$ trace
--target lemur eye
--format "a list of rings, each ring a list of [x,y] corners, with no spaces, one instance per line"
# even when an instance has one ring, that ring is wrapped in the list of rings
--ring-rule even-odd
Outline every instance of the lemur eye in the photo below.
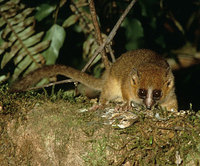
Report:
[[[147,90],[143,89],[139,89],[138,92],[138,96],[143,99],[145,99],[147,95]]]
[[[153,99],[155,100],[159,100],[161,96],[161,90],[153,90]]]

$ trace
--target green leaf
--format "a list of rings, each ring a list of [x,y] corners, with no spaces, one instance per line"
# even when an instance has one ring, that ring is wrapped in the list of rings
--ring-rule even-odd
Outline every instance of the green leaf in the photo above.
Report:
[[[57,5],[50,6],[52,5],[46,4],[42,4],[36,8],[37,11],[35,15],[36,20],[39,21],[43,20],[45,18],[49,15],[55,10],[56,6]]]
[[[42,35],[43,37],[44,32],[41,32],[37,34],[32,36],[27,39],[26,40],[24,43],[24,45],[28,48],[34,45],[35,45],[40,42]],[[22,48],[14,60],[15,64],[19,63],[27,54],[27,52],[23,49],[25,48]]]
[[[1,75],[0,78],[0,83],[4,81],[5,81],[8,76],[6,75]]]
[[[44,32],[40,32],[40,33],[33,35],[25,40],[24,44],[27,48],[28,47],[32,46],[41,41],[41,39],[44,34]]]
[[[14,73],[12,77],[12,80],[16,80],[23,71],[32,63],[32,58],[31,60],[30,56],[26,56],[23,61],[20,62],[16,68],[15,67]]]
[[[6,3],[2,5],[1,6],[1,12],[8,10],[16,5],[21,1],[19,0],[14,0],[16,1],[12,1],[12,3]],[[5,0],[0,1],[2,2]]]
[[[78,19],[78,16],[76,15],[72,15],[68,17],[64,22],[62,26],[65,28],[66,28],[76,23]]]
[[[136,19],[125,19],[122,25],[124,27],[126,32],[125,32],[127,40],[127,44],[125,46],[127,50],[130,50],[139,48],[143,46],[143,40],[144,34],[142,25],[140,21]]]
[[[11,52],[7,52],[5,53],[1,62],[1,68],[2,68],[13,58],[22,47],[19,42],[20,41],[16,41],[14,45],[12,47],[10,51]]]
[[[61,48],[64,42],[66,34],[65,31],[63,27],[56,24],[54,24],[49,30],[46,34],[46,35],[44,39],[45,40],[51,41],[50,47],[45,51],[42,54],[46,60],[46,64],[48,65],[53,64],[55,64],[55,62],[58,57],[60,48]]]
[[[39,66],[35,64],[37,63],[33,63],[32,61],[32,63],[24,73],[24,75],[25,75],[31,72],[32,71],[36,70],[38,67]],[[39,62],[41,62],[39,60],[41,56],[41,54],[38,54],[33,56],[36,61]]]
[[[50,42],[51,41],[45,40],[47,41],[43,41],[39,43],[38,44],[33,46],[33,47],[28,48],[29,52],[31,52],[31,56],[32,56],[39,53],[44,50],[49,46]],[[27,54],[27,52],[23,49],[21,49],[18,56],[14,59],[15,65],[19,63]],[[40,58],[39,58],[40,60],[42,59]],[[35,57],[34,59],[36,60]]]
[[[95,40],[92,34],[91,34],[89,35],[88,35],[87,39],[84,41],[83,46],[83,58],[86,59],[91,56],[89,56],[91,48],[91,47],[95,41]]]
[[[2,17],[0,19],[0,27],[1,27],[6,24],[6,23]]]
[[[23,32],[18,33],[18,38],[21,38],[19,39],[24,40],[30,37],[31,37],[31,35],[35,33],[34,27],[32,26],[31,26],[27,28],[22,31]],[[16,36],[14,35],[11,36],[14,38],[9,38],[10,41],[15,41],[16,40]]]
[[[28,26],[32,24],[32,25],[35,24],[35,20],[34,17],[30,17],[28,18],[22,22],[13,26],[14,29],[16,33],[19,33],[25,30],[23,29],[26,29],[27,27]],[[6,32],[7,34],[13,31],[9,28],[8,29]]]
[[[0,47],[6,42],[3,40],[1,34],[2,36],[2,31],[0,31]]]
[[[25,73],[23,73],[24,75],[28,73],[33,70],[39,67],[36,65],[37,64],[33,62],[30,56],[26,56],[17,66],[14,71],[14,74],[12,76],[12,80],[16,80],[23,71]],[[33,58],[38,62],[39,62],[41,55],[42,54],[36,54],[38,55],[34,55]]]

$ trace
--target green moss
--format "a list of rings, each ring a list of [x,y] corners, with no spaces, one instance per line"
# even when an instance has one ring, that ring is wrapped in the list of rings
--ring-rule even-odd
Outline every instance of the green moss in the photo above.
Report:
[[[33,91],[22,93],[9,93],[7,85],[0,87],[0,104],[1,108],[0,115],[0,128],[2,141],[1,146],[5,146],[8,139],[3,133],[6,133],[5,128],[6,124],[12,119],[16,119],[15,130],[29,121],[33,129],[41,133],[43,141],[47,145],[48,141],[53,140],[58,143],[58,151],[62,154],[71,152],[65,152],[65,146],[72,142],[80,147],[80,156],[84,161],[86,165],[121,165],[127,162],[133,165],[175,165],[177,158],[177,151],[180,156],[182,164],[188,165],[199,161],[200,147],[200,112],[196,113],[190,110],[184,113],[177,114],[158,109],[151,111],[142,110],[142,108],[138,110],[133,109],[129,111],[138,117],[131,126],[123,129],[117,126],[107,125],[103,122],[113,119],[102,118],[102,114],[109,110],[103,109],[90,110],[92,105],[89,99],[82,96],[74,97],[74,91],[69,91],[65,92],[61,90],[50,94],[44,93],[40,94]],[[120,118],[116,118],[115,125],[120,122]],[[112,104],[107,107],[115,108],[116,104]],[[46,138],[52,131],[53,135]],[[31,117],[27,121],[27,116]]]

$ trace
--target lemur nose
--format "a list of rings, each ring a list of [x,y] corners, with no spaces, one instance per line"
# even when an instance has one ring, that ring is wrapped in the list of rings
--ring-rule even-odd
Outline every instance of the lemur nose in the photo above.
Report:
[[[155,103],[155,101],[151,99],[147,98],[146,98],[144,102],[145,105],[148,110],[151,110],[153,106]]]

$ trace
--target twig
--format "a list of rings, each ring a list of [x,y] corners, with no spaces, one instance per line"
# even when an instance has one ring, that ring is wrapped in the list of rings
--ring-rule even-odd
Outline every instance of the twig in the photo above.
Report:
[[[64,80],[55,82],[40,86],[27,88],[26,91],[39,89],[44,88],[45,88],[55,85],[66,83],[74,82],[74,80],[72,79],[66,79],[68,80]]]
[[[100,29],[98,22],[95,8],[94,3],[94,1],[92,0],[90,0],[89,5],[92,19],[94,27],[95,32],[95,36],[99,45],[102,45],[103,43],[103,42]],[[105,68],[108,69],[109,67],[109,61],[106,55],[106,52],[104,47],[102,50],[102,58]]]
[[[59,4],[57,4],[54,14],[54,24],[58,23],[57,22],[58,14],[60,7],[59,9]]]
[[[108,48],[112,61],[113,62],[117,61],[116,60],[112,49],[110,44],[108,44],[107,48]]]
[[[110,33],[108,37],[104,43],[97,49],[93,56],[84,67],[82,70],[82,72],[85,72],[87,69],[91,64],[100,52],[104,49],[105,45],[109,44],[113,38],[115,36],[116,32],[125,18],[128,13],[133,6],[135,4],[136,0],[132,0],[131,2],[126,9],[119,19]]]

